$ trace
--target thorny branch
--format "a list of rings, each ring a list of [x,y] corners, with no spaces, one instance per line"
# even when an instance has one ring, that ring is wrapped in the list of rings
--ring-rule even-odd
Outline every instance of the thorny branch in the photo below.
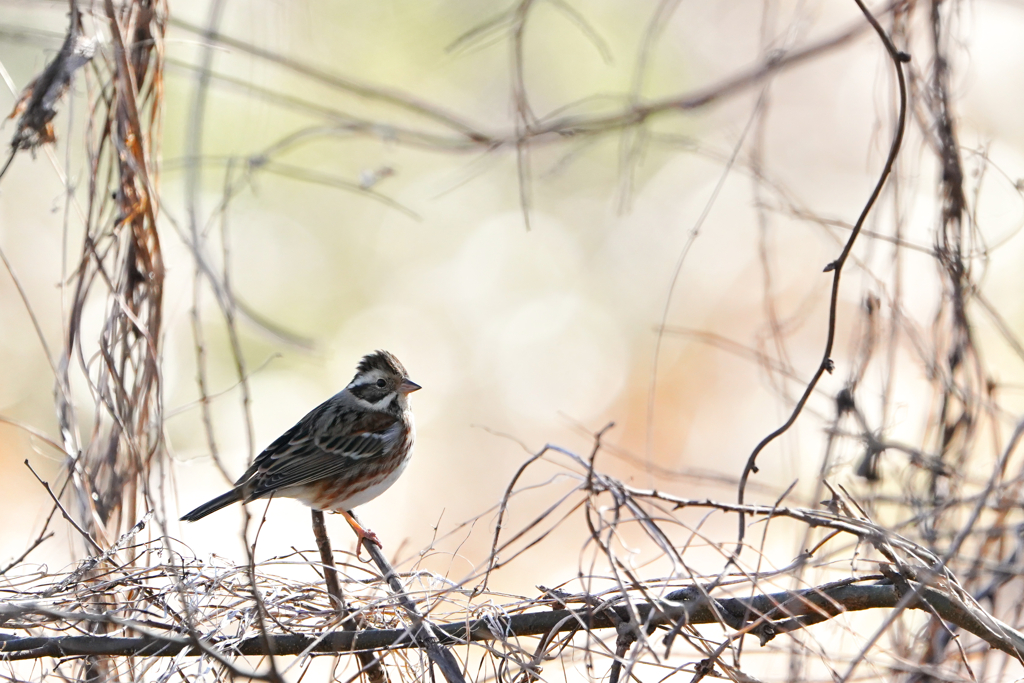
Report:
[[[907,106],[907,90],[904,64],[910,61],[910,56],[897,48],[871,12],[860,0],[855,0],[871,26],[875,30],[893,63],[898,85],[898,116],[888,155],[875,187],[863,208],[839,256],[825,267],[825,272],[833,272],[831,288],[827,334],[821,362],[809,381],[785,423],[762,439],[749,456],[740,477],[738,496],[739,504],[744,502],[747,481],[750,475],[758,471],[756,463],[758,455],[772,442],[790,429],[799,417],[823,375],[834,371],[834,362],[831,356],[835,341],[839,300],[840,277],[863,225],[879,197],[894,167],[901,148],[906,128]],[[738,538],[735,553],[741,552],[745,533],[745,518],[741,512],[738,522]]]

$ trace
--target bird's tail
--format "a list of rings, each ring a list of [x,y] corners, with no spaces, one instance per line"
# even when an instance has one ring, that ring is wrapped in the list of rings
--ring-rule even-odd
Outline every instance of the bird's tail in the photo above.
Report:
[[[242,494],[240,490],[236,488],[203,504],[191,511],[181,517],[181,521],[187,521],[191,522],[196,521],[210,514],[238,501],[242,500]]]

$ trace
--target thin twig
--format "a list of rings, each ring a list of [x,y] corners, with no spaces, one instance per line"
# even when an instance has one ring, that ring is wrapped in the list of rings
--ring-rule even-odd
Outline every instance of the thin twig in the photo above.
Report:
[[[40,484],[42,484],[66,521],[88,541],[88,542],[97,553],[104,553],[103,549],[92,537],[89,533],[79,525],[77,521],[72,518],[51,488],[48,482],[44,481],[35,471],[27,459],[23,462]]]

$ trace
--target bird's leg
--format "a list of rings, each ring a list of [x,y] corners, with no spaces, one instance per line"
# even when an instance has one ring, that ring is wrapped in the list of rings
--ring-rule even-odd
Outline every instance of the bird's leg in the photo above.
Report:
[[[349,511],[339,510],[338,512],[342,514],[358,537],[357,544],[357,559],[359,559],[363,540],[367,540],[375,545],[379,548],[383,548],[382,543],[374,532],[363,527],[357,522]]]

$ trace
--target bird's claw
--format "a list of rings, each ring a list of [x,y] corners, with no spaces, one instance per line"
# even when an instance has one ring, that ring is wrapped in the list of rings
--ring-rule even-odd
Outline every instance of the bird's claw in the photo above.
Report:
[[[383,548],[382,543],[374,532],[368,529],[361,529],[356,531],[357,537],[357,560],[361,560],[361,549],[362,551],[364,541],[371,543],[381,549]]]

